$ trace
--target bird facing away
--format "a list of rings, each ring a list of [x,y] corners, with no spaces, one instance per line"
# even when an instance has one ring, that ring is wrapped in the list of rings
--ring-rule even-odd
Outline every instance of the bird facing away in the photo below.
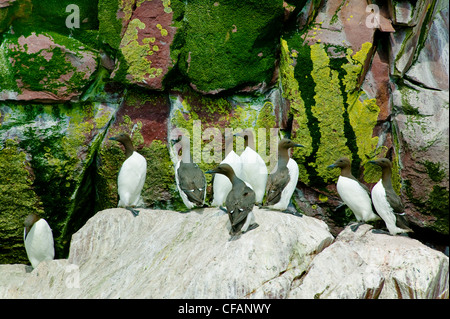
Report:
[[[268,176],[266,191],[266,206],[273,209],[282,210],[286,210],[289,204],[289,202],[296,187],[298,179],[299,171],[297,163],[289,157],[288,149],[294,147],[303,147],[303,145],[294,143],[292,140],[284,138],[279,141],[278,148],[278,161],[276,171],[272,173]]]
[[[126,160],[123,163],[118,175],[118,188],[119,200],[118,207],[122,207],[132,212],[134,216],[138,216],[139,212],[140,211],[133,209],[137,207],[143,207],[144,203],[141,196],[141,192],[145,182],[147,170],[147,163],[145,159],[142,155],[135,151],[130,136],[124,133],[122,133],[114,137],[111,137],[110,140],[114,140],[121,143],[125,149]]]
[[[264,195],[265,193],[268,176],[268,171],[266,165],[264,161],[258,153],[249,146],[248,141],[248,134],[252,134],[251,130],[244,130],[243,132],[235,134],[235,136],[243,137],[245,150],[241,153],[240,158],[242,165],[242,169],[241,176],[242,180],[251,185],[251,186],[255,193],[256,199],[256,204],[262,204]]]
[[[43,261],[50,260],[54,260],[54,243],[53,238],[52,231],[46,220],[41,218],[37,215],[33,213],[27,216],[24,222],[24,239],[25,247],[29,261],[31,262],[33,268],[35,268]]]
[[[377,212],[384,221],[391,235],[395,235],[401,233],[409,232],[413,231],[405,225],[402,224],[406,222],[403,217],[404,207],[400,198],[395,192],[392,185],[392,164],[390,160],[386,158],[381,158],[373,161],[369,161],[369,163],[377,165],[382,168],[382,177],[372,189],[371,196],[372,194],[372,201]]]
[[[175,168],[175,176],[177,188],[185,206],[189,209],[196,207],[201,207],[204,205],[206,194],[206,179],[203,172],[196,163],[194,163],[190,154],[190,143],[189,138],[181,134],[175,142],[181,141],[182,156],[178,161]]]
[[[220,174],[216,174],[213,178],[213,199],[210,206],[221,206],[224,204],[228,194],[232,188],[232,184],[230,180],[224,175]],[[233,138],[224,138],[227,144],[225,149],[229,148],[231,143],[231,150],[220,164],[229,164],[232,168],[234,172],[237,177],[241,177],[242,167],[241,157],[237,155],[232,148]]]
[[[341,169],[341,173],[338,179],[336,187],[340,197],[345,204],[351,209],[359,223],[362,223],[379,219],[379,217],[373,212],[369,189],[363,184],[358,181],[351,173],[351,161],[346,157],[340,157],[335,163],[328,166],[329,170],[337,167]],[[351,229],[355,232],[359,225]]]
[[[235,174],[232,167],[227,164],[221,164],[214,169],[208,171],[205,173],[214,174],[212,173],[225,175],[232,183],[232,189],[228,194],[225,203],[228,216],[231,227],[230,232],[232,236],[237,235],[239,232],[244,233],[259,226],[255,221],[255,219],[252,210],[255,204],[255,192],[249,187],[239,178]]]

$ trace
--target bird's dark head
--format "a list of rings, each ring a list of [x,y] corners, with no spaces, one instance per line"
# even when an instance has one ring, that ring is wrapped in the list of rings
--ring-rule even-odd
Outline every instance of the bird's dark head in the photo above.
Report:
[[[134,151],[135,150],[130,137],[128,134],[124,133],[121,133],[116,136],[109,138],[109,140],[114,140],[119,142],[123,145],[125,149],[125,153],[127,158],[131,156]]]
[[[281,139],[279,143],[279,148],[286,149],[288,149],[294,147],[304,147],[303,145],[299,144],[296,143],[289,139],[285,138],[283,139]]]
[[[113,137],[109,138],[109,140],[114,140],[119,142],[125,145],[127,142],[131,143],[131,139],[129,135],[125,133],[121,133]]]
[[[27,227],[31,228],[33,224],[37,222],[40,218],[37,214],[33,213],[30,213],[26,218],[24,222],[24,226]]]
[[[213,169],[206,171],[207,174],[213,174],[218,173],[216,174],[221,174],[225,175],[229,177],[233,175],[234,175],[234,171],[232,167],[230,165],[226,164],[220,164],[220,165]]]
[[[341,157],[332,164],[327,167],[329,169],[335,168],[338,167],[342,169],[343,168],[350,167],[351,165],[351,164],[350,160],[346,157]]]
[[[392,168],[392,164],[390,160],[386,158],[380,158],[380,159],[369,161],[369,163],[377,165],[381,167],[382,168]]]
[[[37,214],[33,213],[30,213],[26,218],[24,222],[25,230],[25,235],[24,235],[26,239],[26,237],[30,231],[32,227],[40,218]]]

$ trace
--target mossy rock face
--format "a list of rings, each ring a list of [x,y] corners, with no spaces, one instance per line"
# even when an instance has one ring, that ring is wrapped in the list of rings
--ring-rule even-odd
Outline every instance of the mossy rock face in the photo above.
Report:
[[[28,261],[23,242],[23,222],[28,214],[33,213],[43,216],[42,204],[33,187],[33,172],[30,163],[27,159],[30,155],[21,148],[17,139],[6,139],[0,149],[0,190],[1,194],[0,201],[1,210],[0,211],[0,264],[5,263],[25,263]]]
[[[97,53],[89,49],[82,43],[77,40],[56,33],[48,32],[37,33],[33,32],[27,35],[7,34],[0,46],[0,81],[2,85],[0,89],[0,100],[28,100],[51,101],[64,101],[78,98],[91,79],[91,77],[97,68]]]
[[[276,92],[269,92],[260,96],[246,95],[232,95],[225,97],[203,95],[187,88],[182,91],[174,92],[170,95],[171,109],[169,124],[169,138],[174,138],[181,133],[190,139],[190,150],[193,160],[204,171],[215,168],[232,149],[239,155],[244,151],[244,139],[239,137],[233,137],[233,134],[242,132],[244,130],[249,130],[249,146],[255,149],[265,161],[269,171],[275,167],[277,160],[277,147],[280,134],[279,121],[276,114],[279,109],[274,104],[273,96]],[[208,186],[206,201],[208,204],[212,199],[212,176],[207,173],[206,178]],[[171,147],[170,152],[173,165],[178,161],[175,151],[175,147]]]
[[[152,89],[163,90],[163,81],[167,73],[174,65],[171,55],[171,47],[177,28],[173,24],[173,11],[170,5],[172,1],[132,1],[110,0],[102,0],[99,2],[100,18],[99,34],[102,40],[116,50],[116,65],[111,77],[115,80],[128,84],[134,84]]]
[[[8,222],[15,235],[14,240],[18,242],[23,241],[23,220],[29,213],[34,211],[47,220],[53,231],[55,242],[56,258],[63,258],[68,251],[71,235],[81,227],[87,219],[94,214],[95,191],[94,184],[95,154],[104,133],[115,110],[114,106],[106,106],[99,103],[64,105],[60,104],[46,105],[10,104],[0,104],[1,119],[0,132],[0,147],[3,159],[11,158],[12,166],[2,164],[2,186],[8,195],[8,185],[16,192],[16,196],[2,196],[2,217],[9,216]],[[22,173],[23,177],[13,178]],[[21,193],[16,187],[23,189]],[[18,249],[24,248],[17,245]],[[21,197],[26,195],[27,199]],[[3,228],[1,236],[3,239]]]
[[[100,146],[98,154],[99,165],[97,169],[96,185],[98,197],[96,205],[96,211],[117,206],[119,198],[117,192],[117,177],[122,164],[126,158],[123,150],[123,146],[115,141],[109,140],[109,138],[125,132],[130,135],[134,146],[137,152],[144,156],[147,161],[147,177],[141,195],[146,206],[154,208],[181,209],[182,202],[176,190],[174,170],[167,145],[167,120],[169,116],[169,101],[166,95],[159,93],[150,93],[141,89],[134,89],[128,91],[122,104],[116,115],[115,122],[111,124],[107,135]]]
[[[361,176],[360,166],[364,165],[371,159],[380,154],[381,150],[377,147],[378,137],[372,137],[379,112],[376,99],[368,99],[359,87],[359,78],[364,70],[364,64],[371,49],[371,43],[364,43],[362,49],[354,54],[352,50],[347,50],[344,58],[329,58],[324,45],[320,44],[309,45],[302,41],[300,34],[294,34],[281,40],[282,48],[282,63],[280,64],[281,84],[283,88],[283,97],[290,103],[293,122],[293,133],[294,139],[305,147],[294,151],[293,155],[299,164],[300,172],[299,180],[310,186],[317,187],[323,187],[330,183],[335,182],[339,174],[339,170],[330,170],[326,168],[340,157],[345,156],[351,159],[353,163],[352,169],[355,176]],[[371,183],[375,182],[379,179],[380,175],[368,178],[373,174],[367,174],[366,182]],[[367,172],[373,169],[366,165]]]
[[[227,0],[221,1],[195,0],[189,2],[185,8],[184,25],[185,42],[178,61],[180,70],[192,87],[201,92],[214,93],[231,89],[241,89],[247,87],[262,87],[269,84],[273,76],[275,64],[277,47],[279,42],[278,38],[283,16],[283,1],[273,0],[256,1],[252,0],[246,1]]]
[[[19,1],[9,0],[11,1],[3,1],[0,6],[0,34],[8,30],[13,20],[18,18],[24,15],[24,11],[20,9],[23,7],[23,4],[20,4]]]

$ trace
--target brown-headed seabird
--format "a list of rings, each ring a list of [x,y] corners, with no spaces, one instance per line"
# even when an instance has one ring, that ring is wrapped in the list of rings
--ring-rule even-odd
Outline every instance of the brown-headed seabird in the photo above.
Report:
[[[139,211],[135,210],[136,207],[142,207],[144,203],[141,196],[141,192],[145,183],[147,168],[147,163],[144,157],[140,154],[136,152],[129,135],[124,133],[122,133],[114,137],[111,137],[110,140],[114,140],[119,142],[124,146],[125,150],[126,159],[123,163],[118,175],[118,188],[119,200],[118,207],[123,207],[132,212],[134,216],[138,216]]]
[[[230,231],[230,235],[234,236],[240,233],[244,233],[259,226],[255,221],[254,215],[252,211],[255,204],[255,192],[249,187],[239,178],[235,174],[232,167],[228,164],[221,164],[214,169],[208,171],[205,173],[214,174],[223,174],[232,182],[232,190],[228,193],[225,204],[231,227]]]

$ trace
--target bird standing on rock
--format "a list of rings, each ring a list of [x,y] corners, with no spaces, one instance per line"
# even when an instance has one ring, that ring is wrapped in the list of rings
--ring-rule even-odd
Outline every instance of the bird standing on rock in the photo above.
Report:
[[[124,146],[125,150],[126,159],[123,163],[118,175],[118,188],[119,200],[118,207],[123,207],[132,212],[133,216],[138,216],[139,212],[133,208],[138,207],[142,207],[144,203],[141,196],[141,192],[145,183],[147,168],[147,163],[145,158],[134,149],[130,136],[124,133],[122,133],[114,137],[111,137],[110,140],[114,140],[119,142]]]
[[[413,231],[403,224],[406,222],[403,218],[404,207],[400,198],[395,192],[393,188],[391,179],[392,173],[392,164],[390,160],[386,158],[381,158],[373,161],[369,161],[369,163],[377,165],[382,168],[382,177],[373,188],[371,193],[374,206],[377,212],[384,221],[391,235],[402,233],[410,232]]]
[[[328,166],[329,170],[337,167],[341,169],[341,173],[338,179],[336,187],[340,197],[344,202],[353,212],[359,224],[351,226],[352,231],[356,231],[357,229],[362,223],[379,219],[379,217],[373,212],[369,189],[363,184],[358,181],[351,173],[351,163],[349,159],[345,157],[340,157],[335,163]]]
[[[244,139],[244,145],[245,149],[240,156],[240,158],[242,165],[242,180],[251,185],[251,186],[255,193],[256,199],[257,204],[262,204],[267,182],[268,177],[268,173],[266,165],[264,161],[259,154],[248,145],[248,134],[252,134],[251,130],[245,130],[242,132],[233,135],[245,138]]]
[[[293,193],[295,190],[298,180],[299,173],[298,164],[292,159],[289,156],[288,149],[294,147],[303,147],[303,145],[294,143],[292,140],[284,138],[279,141],[278,148],[278,162],[276,171],[272,173],[268,176],[266,191],[266,207],[279,210],[286,210]]]
[[[190,142],[188,137],[181,135],[175,142],[181,141],[182,156],[178,161],[175,168],[175,176],[177,188],[185,206],[189,209],[196,207],[201,207],[204,205],[206,194],[206,179],[203,172],[193,160],[190,154]]]
[[[43,261],[50,260],[54,260],[54,242],[53,238],[52,231],[46,220],[33,213],[28,215],[24,222],[24,239],[25,247],[27,254],[28,258],[31,263],[33,268],[35,268]]]
[[[235,174],[232,167],[227,164],[221,164],[214,169],[207,171],[208,174],[223,174],[232,182],[232,189],[228,194],[225,203],[228,216],[231,227],[230,232],[232,236],[239,234],[239,232],[244,233],[259,226],[255,221],[255,218],[252,210],[255,204],[255,192],[249,187],[239,178]]]
[[[211,206],[220,206],[224,204],[226,200],[228,194],[232,188],[232,183],[225,175],[219,174],[214,176],[213,181],[213,198]],[[240,156],[237,155],[232,148],[233,148],[233,138],[227,138],[226,136],[225,141],[226,145],[225,150],[227,150],[231,145],[231,150],[226,156],[220,164],[227,164],[231,166],[236,176],[240,177],[242,170],[242,164]]]

